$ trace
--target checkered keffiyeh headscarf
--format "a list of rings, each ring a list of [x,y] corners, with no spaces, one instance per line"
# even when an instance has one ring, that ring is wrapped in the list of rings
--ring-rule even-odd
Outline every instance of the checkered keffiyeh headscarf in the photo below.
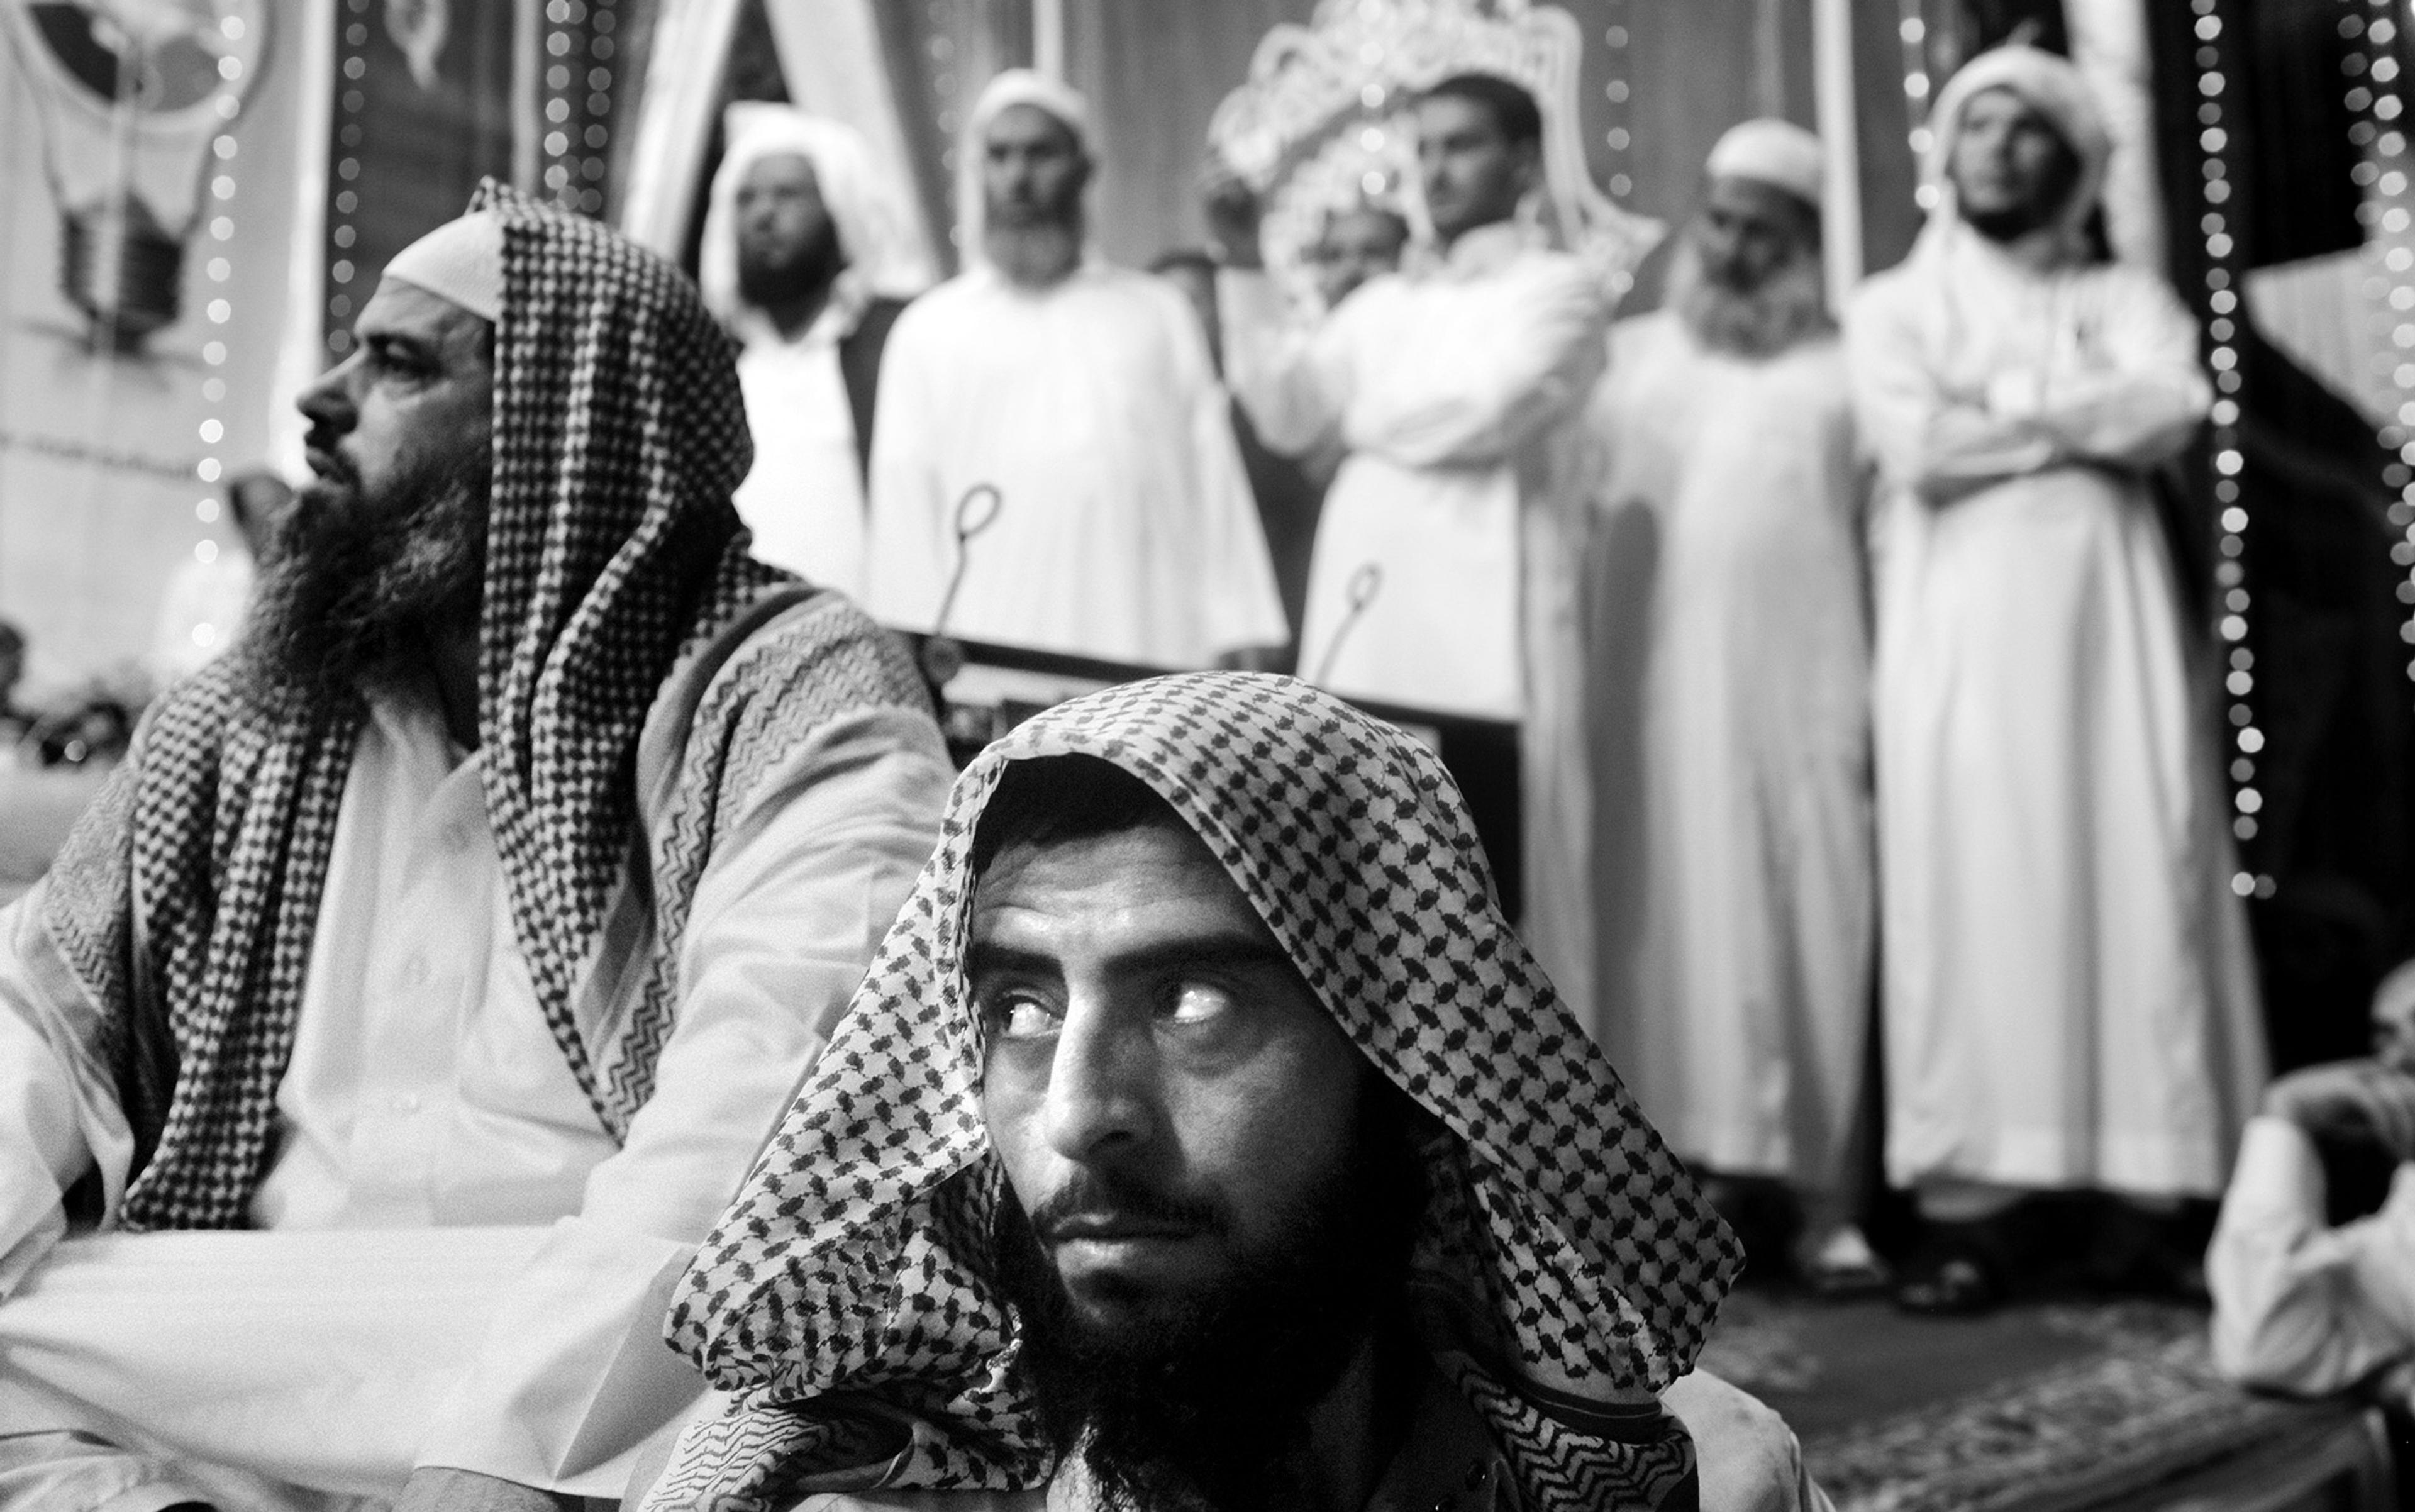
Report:
[[[648,1097],[673,1002],[661,957],[675,948],[706,846],[694,824],[636,858],[634,763],[642,723],[673,666],[767,604],[802,596],[793,579],[750,563],[728,496],[752,459],[742,404],[726,341],[682,275],[606,229],[488,184],[473,203],[503,223],[504,296],[494,346],[493,474],[479,649],[480,727],[486,797],[520,948],[552,1033],[606,1129],[618,1138]],[[43,919],[69,969],[101,1010],[105,1055],[136,1133],[136,1170],[117,1216],[127,1229],[239,1226],[270,1152],[276,1087],[289,1057],[336,819],[364,711],[359,700],[273,696],[240,650],[170,693],[50,875]],[[582,1022],[575,999],[602,947],[606,915],[635,865],[649,863],[652,953],[645,999],[618,1023]],[[682,775],[710,792],[724,769],[690,764]]]
[[[1109,689],[1042,713],[991,748],[957,781],[936,851],[818,1068],[683,1283],[668,1331],[734,1400],[727,1413],[691,1425],[645,1507],[742,1512],[788,1505],[802,1480],[865,1461],[885,1488],[1031,1489],[1054,1471],[1028,1408],[1006,1381],[1015,1326],[990,1282],[989,1220],[1003,1181],[981,1117],[982,1037],[964,971],[975,827],[1003,771],[1016,760],[1079,753],[1110,761],[1158,791],[1220,860],[1358,1050],[1448,1130],[1428,1148],[1429,1204],[1417,1243],[1412,1297],[1433,1364],[1486,1419],[1535,1512],[1688,1507],[1694,1495],[1691,1441],[1654,1395],[1691,1365],[1740,1253],[1501,916],[1458,792],[1436,758],[1407,737],[1294,680],[1245,674],[1192,674]]]

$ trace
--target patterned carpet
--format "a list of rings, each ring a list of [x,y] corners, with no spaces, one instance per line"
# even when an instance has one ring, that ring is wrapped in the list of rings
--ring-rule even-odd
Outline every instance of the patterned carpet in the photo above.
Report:
[[[2209,1364],[2203,1314],[2184,1307],[2145,1303],[2034,1305],[1975,1320],[1912,1320],[1878,1302],[1836,1305],[1777,1300],[1748,1292],[1732,1298],[1702,1363],[1765,1399],[1795,1426],[1813,1474],[1842,1512],[2006,1512],[2101,1506],[2298,1429],[2326,1410],[2247,1395],[2217,1380]]]

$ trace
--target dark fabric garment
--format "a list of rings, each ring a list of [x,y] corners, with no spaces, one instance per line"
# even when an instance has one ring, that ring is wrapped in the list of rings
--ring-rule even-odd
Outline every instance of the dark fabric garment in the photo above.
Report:
[[[869,465],[876,415],[880,366],[890,332],[908,301],[876,295],[866,307],[855,329],[838,343],[839,361],[852,417],[859,466],[869,488]]]

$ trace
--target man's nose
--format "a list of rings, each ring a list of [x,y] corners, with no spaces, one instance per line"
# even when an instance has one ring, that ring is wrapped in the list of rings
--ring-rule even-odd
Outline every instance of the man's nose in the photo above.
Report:
[[[360,353],[356,354],[328,370],[303,391],[296,401],[297,409],[316,426],[331,427],[340,433],[351,430],[358,412],[352,391],[352,380],[364,359]]]
[[[1058,1036],[1052,1061],[1044,1112],[1045,1134],[1054,1152],[1066,1159],[1085,1161],[1146,1143],[1155,1129],[1154,1055],[1147,1030],[1123,1028],[1108,1013],[1086,1011],[1078,1003],[1072,1006]]]

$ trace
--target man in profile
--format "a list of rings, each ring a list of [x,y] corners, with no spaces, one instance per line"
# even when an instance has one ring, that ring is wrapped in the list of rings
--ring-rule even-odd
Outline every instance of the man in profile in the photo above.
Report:
[[[1854,1223],[1850,1138],[1861,1102],[1874,943],[1864,533],[1866,482],[1855,444],[1841,348],[1825,307],[1821,239],[1822,146],[1789,122],[1762,118],[1724,133],[1707,160],[1702,202],[1680,233],[1668,307],[1613,326],[1609,369],[1587,412],[1607,457],[1591,601],[1601,620],[1588,660],[1598,724],[1596,873],[1602,914],[1599,1033],[1657,1125],[1727,1211],[1795,1207],[1802,1220],[1796,1258],[1814,1284],[1876,1281],[1876,1261]],[[1792,1225],[1739,1226],[1752,1246]]]
[[[755,559],[860,598],[863,591],[866,484],[883,351],[896,317],[927,282],[902,210],[876,172],[867,145],[853,128],[782,105],[742,100],[727,113],[728,148],[712,184],[700,252],[699,280],[708,307],[744,346],[737,366],[756,444],[756,463],[733,501],[752,533]]]
[[[1160,667],[1203,666],[1239,650],[1281,646],[1289,636],[1258,520],[1199,321],[1164,280],[1106,265],[1087,254],[1084,202],[1094,153],[1083,100],[1062,85],[1020,68],[998,75],[975,105],[966,134],[960,229],[970,267],[901,316],[891,343],[874,448],[868,607],[884,622],[919,632],[940,628],[963,637]]]
[[[1319,516],[1300,639],[1301,675],[1345,696],[1516,725],[1516,740],[1454,758],[1522,924],[1563,990],[1581,1005],[1592,999],[1582,700],[1576,570],[1589,516],[1590,467],[1580,411],[1602,368],[1608,301],[1598,273],[1521,224],[1520,206],[1542,181],[1542,114],[1527,89],[1504,78],[1472,72],[1435,82],[1416,104],[1419,177],[1435,240],[1402,277],[1372,278],[1308,332],[1294,327],[1263,264],[1255,198],[1229,174],[1213,182],[1207,213],[1230,265],[1222,292],[1227,379],[1270,447],[1299,456],[1340,438],[1348,450]],[[1515,805],[1523,824],[1498,817]]]
[[[623,1484],[630,1454],[701,1389],[657,1340],[664,1296],[826,1037],[927,849],[947,766],[918,678],[902,650],[846,601],[749,561],[730,499],[749,453],[728,345],[679,272],[594,223],[488,186],[474,210],[397,254],[355,325],[356,351],[303,396],[312,481],[281,532],[243,643],[166,693],[48,876],[0,922],[0,1508],[287,1508],[370,1496],[410,1512],[552,1512]]]
[[[679,1295],[670,1333],[733,1398],[690,1426],[642,1505],[650,1512],[789,1504],[807,1491],[840,1492],[835,1507],[886,1507],[933,1490],[983,1491],[991,1507],[1432,1508],[1820,1508],[1784,1424],[1731,1386],[1688,1372],[1737,1260],[1734,1246],[1502,918],[1456,790],[1433,756],[1403,734],[1295,681],[1223,672],[1130,683],[1046,711],[989,749],[959,781],[938,849],[834,1043]]]

